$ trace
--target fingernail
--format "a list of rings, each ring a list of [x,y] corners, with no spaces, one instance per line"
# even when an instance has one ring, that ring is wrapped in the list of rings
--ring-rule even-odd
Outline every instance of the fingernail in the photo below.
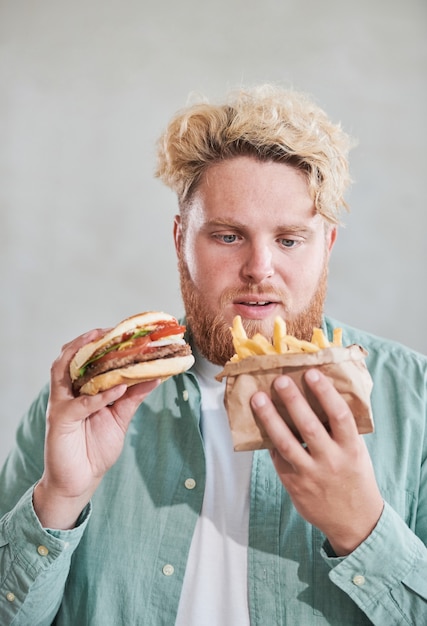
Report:
[[[263,407],[266,403],[266,398],[264,393],[257,393],[252,396],[251,402],[254,408],[259,408]]]
[[[315,369],[311,369],[307,371],[305,375],[306,379],[311,382],[317,382],[320,378],[318,371]]]
[[[285,376],[280,376],[282,377],[278,377],[275,381],[274,384],[277,389],[284,389],[288,387],[289,385],[289,378]]]

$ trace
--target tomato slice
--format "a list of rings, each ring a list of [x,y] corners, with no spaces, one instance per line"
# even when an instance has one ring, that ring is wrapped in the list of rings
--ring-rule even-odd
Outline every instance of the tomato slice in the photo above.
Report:
[[[139,353],[148,351],[150,340],[150,336],[143,336],[129,341],[130,346],[119,349],[114,349],[97,358],[94,362],[99,363],[104,363],[119,357],[126,357],[134,355]]]
[[[157,326],[153,332],[145,331],[149,334],[134,337],[134,333],[132,332],[123,335],[120,343],[107,349],[104,354],[89,360],[81,369],[81,376],[91,363],[104,363],[109,361],[118,357],[128,357],[143,352],[156,351],[156,347],[150,347],[150,343],[166,337],[184,333],[187,327],[178,325],[176,321],[165,321]]]
[[[169,322],[165,322],[159,325],[149,336],[151,341],[156,341],[165,337],[171,336],[184,333],[187,327],[179,325],[173,321]]]

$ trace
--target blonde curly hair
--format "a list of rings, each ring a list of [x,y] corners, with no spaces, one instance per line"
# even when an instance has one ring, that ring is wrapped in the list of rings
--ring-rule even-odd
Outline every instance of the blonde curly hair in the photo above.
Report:
[[[207,167],[216,162],[242,155],[252,156],[259,159],[286,163],[302,171],[305,175],[317,212],[332,224],[338,223],[341,210],[348,208],[343,195],[350,183],[348,154],[352,141],[339,125],[331,122],[322,109],[303,93],[285,89],[272,85],[262,85],[251,89],[243,89],[230,93],[224,104],[214,104],[204,101],[192,104],[175,115],[158,141],[158,160],[155,174],[177,194],[181,212],[185,211]]]

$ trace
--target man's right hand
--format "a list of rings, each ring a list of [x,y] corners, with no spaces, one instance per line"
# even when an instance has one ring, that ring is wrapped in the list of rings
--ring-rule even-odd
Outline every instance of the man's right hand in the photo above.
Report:
[[[34,491],[34,508],[41,523],[45,528],[66,529],[73,528],[81,512],[89,501],[105,473],[117,460],[122,450],[127,429],[138,406],[161,381],[155,379],[129,387],[121,385],[93,396],[74,396],[72,391],[69,364],[77,350],[85,344],[100,337],[105,331],[97,330],[85,334],[64,346],[60,355],[51,366],[51,386],[46,418],[45,467],[44,472]]]

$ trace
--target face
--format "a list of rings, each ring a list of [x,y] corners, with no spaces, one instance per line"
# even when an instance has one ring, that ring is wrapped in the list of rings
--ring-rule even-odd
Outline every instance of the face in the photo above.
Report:
[[[259,331],[267,337],[272,337],[274,318],[279,315],[286,319],[288,331],[300,338],[310,339],[313,327],[320,326],[326,292],[328,259],[336,236],[336,229],[327,224],[316,212],[303,174],[290,165],[273,162],[262,162],[250,157],[237,157],[213,165],[208,168],[193,196],[184,223],[178,215],[175,221],[174,235],[179,264],[181,287],[188,323],[197,346],[203,355],[214,363],[223,365],[234,353],[229,329],[235,316],[240,315],[249,337]]]

